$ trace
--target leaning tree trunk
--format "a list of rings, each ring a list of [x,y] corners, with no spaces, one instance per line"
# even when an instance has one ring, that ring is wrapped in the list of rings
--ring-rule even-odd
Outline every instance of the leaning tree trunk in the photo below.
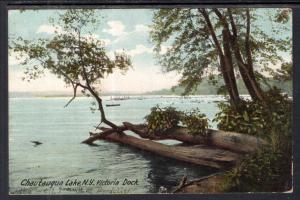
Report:
[[[226,77],[226,79],[224,76],[225,83],[226,81],[228,82],[226,85],[228,89],[229,94],[234,103],[232,104],[235,106],[239,104],[241,100],[239,96],[239,93],[237,87],[234,70],[233,68],[232,57],[232,53],[230,47],[230,37],[228,34],[228,30],[226,30],[226,26],[222,32],[223,40],[224,60],[224,65],[223,70]]]
[[[234,74],[232,63],[231,56],[228,51],[230,51],[228,47],[228,42],[223,43],[223,50],[220,43],[217,37],[210,19],[208,12],[204,8],[200,9],[199,7],[198,11],[201,15],[202,14],[206,22],[207,27],[210,33],[213,42],[216,47],[220,62],[220,66],[222,74],[224,79],[225,85],[230,97],[230,102],[235,108],[239,104],[240,100],[239,94],[237,89],[236,82],[232,80],[234,80],[235,79]],[[223,37],[228,40],[228,35],[224,34],[223,33]]]
[[[99,128],[103,132],[95,134],[91,133],[90,137],[81,143],[94,144],[93,142],[97,140],[106,140],[123,144],[162,156],[199,165],[202,165],[217,168],[226,168],[234,166],[238,160],[246,154],[257,150],[268,143],[261,139],[253,136],[243,134],[207,129],[205,135],[193,135],[189,134],[187,128],[178,127],[162,133],[149,133],[146,124],[135,125],[124,121],[122,126],[118,126],[117,130],[113,128]],[[167,145],[156,142],[152,140],[163,140],[165,139],[172,139],[183,142],[190,145]],[[141,137],[129,136],[123,131],[132,131]]]
[[[231,47],[233,48],[233,53],[234,51],[235,58],[237,61],[238,68],[239,70],[244,83],[250,95],[253,100],[259,100],[263,101],[263,93],[261,88],[255,77],[253,66],[251,64],[246,64],[243,59],[241,54],[240,49],[235,38],[234,40],[233,38]]]
[[[249,8],[246,12],[247,19],[246,24],[246,28],[245,47],[246,61],[243,59],[240,47],[241,44],[238,43],[238,34],[236,25],[230,8],[228,8],[229,18],[232,30],[232,35],[230,34],[229,29],[228,29],[231,39],[230,38],[231,43],[231,47],[235,57],[241,75],[247,89],[252,99],[256,100],[260,100],[262,101],[264,100],[263,96],[263,92],[260,86],[255,77],[253,66],[253,61],[251,53],[250,40],[250,19]],[[226,20],[225,25],[225,26],[229,27],[229,26]]]
[[[115,132],[109,134],[97,137],[97,139],[102,139],[127,145],[138,149],[147,151],[165,157],[172,158],[177,160],[199,165],[207,166],[215,168],[228,168],[234,166],[237,160],[239,160],[242,156],[242,154],[214,147],[202,145],[190,146],[174,146],[162,144],[151,140],[140,139],[135,137],[124,134],[120,134]]]
[[[234,106],[235,108],[239,104],[240,100],[237,89],[236,85],[234,85],[232,79],[229,75],[228,70],[228,63],[226,63],[225,58],[226,57],[222,56],[220,58],[220,66],[221,70],[225,85],[227,91],[230,98],[230,104]]]
[[[163,133],[149,133],[147,127],[144,125],[134,125],[127,122],[123,122],[124,126],[127,129],[135,133],[141,137],[146,139],[157,140],[173,139],[189,144],[203,144],[207,145],[214,146],[232,151],[246,153],[250,153],[255,151],[268,143],[264,140],[254,136],[232,132],[230,132],[219,130],[207,129],[205,135],[198,134],[196,135],[189,134],[187,128],[181,127],[174,128]]]
[[[124,131],[129,130],[135,133],[142,138],[146,139],[155,140],[164,140],[171,139],[180,141],[187,144],[194,145],[205,145],[214,146],[218,148],[226,149],[231,151],[245,153],[249,153],[253,152],[257,150],[268,143],[266,141],[260,138],[250,135],[224,131],[220,130],[206,129],[206,137],[200,134],[194,135],[188,133],[188,129],[183,127],[179,127],[171,129],[166,132],[162,133],[149,133],[146,125],[135,125],[128,122],[123,122],[124,126],[119,126],[118,130]],[[102,128],[103,132],[100,134],[93,134],[87,139],[82,143],[91,144],[98,139],[102,139],[106,136],[114,132],[114,129]]]
[[[244,83],[249,93],[249,94],[253,100],[263,100],[263,92],[260,86],[255,77],[254,71],[253,68],[248,65],[240,63],[238,68],[239,68],[240,73]],[[244,69],[246,68],[247,70]],[[240,62],[242,62],[241,60]],[[243,65],[245,66],[242,66]]]

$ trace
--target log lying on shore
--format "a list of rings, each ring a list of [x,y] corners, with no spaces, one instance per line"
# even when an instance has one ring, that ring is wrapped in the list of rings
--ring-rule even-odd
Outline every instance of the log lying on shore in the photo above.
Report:
[[[149,134],[146,125],[134,125],[128,122],[123,122],[123,123],[127,130],[130,130],[138,135],[143,138],[153,140],[159,140],[172,139],[184,142],[190,144],[203,144],[210,145],[226,149],[233,151],[246,153],[250,153],[255,151],[267,143],[267,142],[260,138],[250,135],[224,131],[220,130],[207,129],[207,137],[200,135],[194,135],[188,134],[187,128],[181,127],[175,128],[161,134],[157,133],[153,134]]]
[[[250,153],[255,151],[267,143],[266,141],[260,138],[254,136],[232,132],[225,131],[219,130],[207,129],[207,136],[205,137],[201,135],[194,135],[188,134],[187,128],[181,127],[175,128],[168,131],[164,133],[159,133],[149,134],[146,125],[135,125],[128,122],[123,122],[123,126],[119,126],[119,131],[124,131],[129,130],[135,133],[141,137],[141,138],[153,140],[161,140],[172,139],[180,141],[189,144],[202,144],[214,146],[221,148],[226,149],[233,151],[245,153]],[[106,136],[116,131],[108,128],[102,128],[103,133],[97,134],[93,134],[87,139],[82,143],[91,144],[98,139],[102,139]]]
[[[200,135],[194,135],[188,134],[188,130],[183,127],[178,127],[163,133],[159,133],[149,134],[146,125],[135,125],[127,122],[123,122],[123,126],[119,126],[117,130],[109,128],[98,128],[103,132],[92,135],[82,143],[93,144],[94,141],[101,139],[120,143],[143,150],[174,159],[191,163],[201,165],[217,168],[225,168],[234,165],[239,158],[246,153],[251,153],[267,143],[260,138],[244,134],[229,132],[218,130],[208,129],[206,137]],[[166,139],[172,139],[184,142],[191,145],[188,146],[173,146],[165,145],[151,140],[164,140]],[[129,136],[123,132],[127,130],[132,131],[142,138],[141,139],[133,136]]]
[[[203,145],[187,146],[189,147],[183,146],[172,146],[163,144],[149,140],[141,139],[131,136],[114,132],[115,133],[105,134],[101,136],[99,134],[96,138],[129,145],[129,146],[157,154],[158,155],[194,164],[207,166],[215,168],[223,168],[232,167],[236,162],[242,155],[238,153],[233,152],[222,149],[219,149],[215,147],[211,147]]]

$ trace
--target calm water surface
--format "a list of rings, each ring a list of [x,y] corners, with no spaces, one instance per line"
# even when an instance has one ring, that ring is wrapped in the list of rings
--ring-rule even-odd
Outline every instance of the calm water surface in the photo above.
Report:
[[[88,132],[93,131],[99,120],[99,114],[90,112],[91,99],[81,97],[75,100],[67,109],[63,107],[70,98],[10,98],[9,107],[9,185],[11,194],[40,194],[105,193],[157,193],[162,185],[169,190],[176,185],[185,173],[191,179],[207,175],[215,171],[210,169],[168,159],[122,145],[104,141],[98,141],[94,147],[80,143],[89,136]],[[144,96],[142,101],[136,98],[120,101],[111,101],[109,97],[104,97],[104,104],[115,103],[120,103],[122,106],[112,107],[105,107],[107,118],[118,124],[127,121],[134,123],[143,123],[145,115],[149,113],[150,108],[158,104],[162,106],[171,105],[181,110],[189,110],[197,107],[211,119],[212,119],[217,111],[216,101],[223,100],[218,96],[194,96],[187,98],[172,96]],[[61,186],[52,187],[24,186],[24,178],[33,181],[68,181],[83,180],[88,178],[98,180],[117,180],[121,183],[117,186],[100,186],[72,187],[68,188]],[[138,180],[138,186],[122,185],[124,179]],[[169,145],[177,145],[175,141],[170,140],[162,142]],[[31,141],[41,141],[42,145],[35,146]]]

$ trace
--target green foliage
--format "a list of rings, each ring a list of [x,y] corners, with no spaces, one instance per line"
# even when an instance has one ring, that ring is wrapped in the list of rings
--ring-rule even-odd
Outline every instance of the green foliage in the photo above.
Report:
[[[273,75],[276,80],[283,81],[288,81],[292,80],[293,75],[293,71],[292,64],[291,62],[284,62],[286,63],[282,63],[281,68],[276,70],[277,71],[273,73]]]
[[[244,101],[240,107],[244,106],[244,109],[235,109],[228,103],[221,102],[218,106],[221,111],[217,113],[215,118],[213,120],[214,122],[218,122],[218,129],[229,131],[233,131],[253,135],[262,135],[264,129],[267,125],[267,121],[265,121],[262,117],[265,113],[262,112],[263,107],[259,104],[254,103],[251,101]]]
[[[291,180],[291,154],[289,153],[278,151],[273,151],[272,148],[265,148],[258,151],[253,154],[245,156],[233,169],[226,173],[223,181],[221,187],[224,191],[237,192],[277,192],[287,190]]]
[[[201,134],[202,136],[206,136],[206,130],[208,127],[208,120],[205,114],[201,113],[199,109],[194,109],[194,110],[187,112],[185,112],[181,119],[183,125],[187,127],[189,132],[189,134],[194,134],[192,135]]]
[[[152,108],[151,109],[151,113],[145,117],[146,121],[147,121],[149,133],[153,133],[157,132],[158,133],[162,133],[168,130],[177,126],[180,120],[182,113],[183,112],[177,111],[174,107],[168,106],[170,107],[160,108],[158,105]]]
[[[288,98],[288,96],[280,93],[280,90],[274,88],[265,93],[265,103],[260,102],[244,101],[237,110],[236,110],[227,104],[222,104],[220,107],[222,111],[218,113],[215,120],[219,122],[218,127],[224,130],[233,131],[250,134],[263,137],[269,143],[266,147],[256,152],[245,157],[231,170],[225,175],[222,186],[225,191],[236,191],[240,192],[259,191],[264,192],[288,190],[291,183],[292,146],[292,100]]]
[[[200,134],[204,136],[206,135],[206,131],[205,131],[208,127],[208,120],[205,115],[206,114],[202,114],[198,109],[191,110],[193,111],[185,112],[178,111],[173,107],[169,106],[164,108],[160,108],[158,105],[152,108],[151,109],[151,113],[145,117],[145,118],[147,122],[149,133],[163,133],[173,128],[177,127],[180,123],[185,126],[187,127],[189,135],[190,134]]]
[[[85,85],[99,85],[101,79],[117,70],[126,71],[131,65],[131,59],[124,53],[116,53],[114,58],[110,58],[107,53],[103,41],[96,38],[90,33],[98,26],[98,18],[102,17],[97,15],[96,10],[82,9],[69,9],[59,15],[59,18],[51,21],[56,30],[53,37],[46,39],[27,40],[23,38],[19,38],[13,41],[11,47],[9,48],[17,54],[23,55],[26,59],[21,63],[25,69],[25,75],[24,79],[29,80],[39,78],[46,71],[48,71],[60,78],[68,85],[80,84],[80,86]]]
[[[205,20],[199,9],[181,8],[175,8],[173,9],[159,9],[154,12],[153,22],[150,34],[151,40],[155,46],[156,55],[160,64],[164,67],[165,71],[177,71],[182,75],[180,81],[180,86],[185,87],[184,95],[196,90],[198,84],[202,82],[204,76],[220,72],[218,52],[212,38],[208,25]],[[284,61],[281,52],[285,52],[291,54],[291,22],[290,18],[291,14],[291,9],[263,9],[257,8],[255,9],[250,9],[250,26],[251,31],[250,38],[250,48],[254,65],[261,66],[260,70],[269,71],[273,70],[270,66],[270,62],[274,65]],[[245,46],[245,40],[247,33],[247,26],[245,14],[247,9],[243,8],[231,8],[231,12],[233,16],[237,29],[237,36],[238,46],[243,57],[247,58],[247,49]],[[224,41],[221,33],[224,27],[222,22],[216,15],[213,9],[206,9],[210,19],[215,34],[222,47]],[[221,8],[217,10],[224,16],[224,20],[230,24],[229,15],[229,9]],[[260,20],[268,22],[273,26],[265,31],[265,27],[261,26]],[[238,60],[233,58],[233,66],[236,67]],[[233,53],[236,48],[231,50]]]
[[[222,92],[217,88],[225,84],[222,78],[215,76],[213,77],[205,77],[201,83],[197,85],[197,88],[189,94],[200,95],[204,95],[208,94],[209,95],[218,94],[218,92]],[[268,79],[267,81],[268,87],[265,87],[265,85],[262,85],[263,90],[268,90],[268,88],[275,86],[279,88],[284,92],[289,94],[290,96],[292,93],[292,85],[290,80],[284,82],[275,80],[273,79]],[[145,94],[156,95],[183,95],[184,93],[184,88],[179,86],[175,86],[170,89],[164,89],[145,93]],[[248,92],[244,85],[243,81],[241,79],[237,79],[237,85],[239,93],[240,94],[248,94]]]
[[[166,71],[177,71],[183,74],[179,85],[185,87],[184,93],[186,94],[194,90],[197,83],[201,82],[204,74],[204,70],[210,66],[216,67],[218,63],[216,51],[213,45],[209,41],[209,35],[205,24],[203,18],[197,17],[197,9],[186,9],[179,8],[175,9],[162,9],[155,11],[154,15],[152,28],[150,34],[151,39],[155,45],[155,49],[159,63],[163,66]]]
[[[216,117],[212,120],[218,123],[218,128],[227,131],[231,131],[253,135],[256,135],[265,138],[270,138],[271,135],[274,128],[274,124],[280,124],[280,129],[286,129],[290,130],[292,102],[286,94],[280,94],[280,90],[274,87],[274,88],[265,93],[265,102],[247,100],[243,100],[237,108],[232,107],[230,104],[223,102],[219,104],[220,112],[216,114]]]
[[[287,8],[288,9],[283,9],[278,12],[275,17],[276,17],[276,22],[281,23],[285,23],[289,21],[291,12],[291,9]]]

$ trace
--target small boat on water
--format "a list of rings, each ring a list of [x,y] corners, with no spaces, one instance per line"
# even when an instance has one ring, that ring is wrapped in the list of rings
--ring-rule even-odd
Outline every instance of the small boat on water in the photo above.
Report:
[[[119,106],[121,105],[119,104],[106,104],[106,107]]]
[[[115,97],[111,96],[110,100],[114,100],[118,101],[123,100],[128,100],[131,98],[128,96],[117,96]]]

